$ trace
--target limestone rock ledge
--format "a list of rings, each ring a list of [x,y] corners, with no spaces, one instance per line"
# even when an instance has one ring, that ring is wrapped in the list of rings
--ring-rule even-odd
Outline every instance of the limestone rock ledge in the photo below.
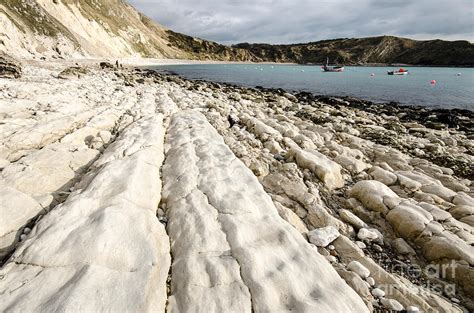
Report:
[[[204,307],[213,312],[281,312],[292,310],[299,312],[367,312],[367,308],[360,298],[340,277],[327,261],[291,226],[279,217],[277,210],[253,174],[232,152],[202,114],[195,111],[183,111],[172,115],[166,141],[174,143],[168,149],[163,170],[164,184],[163,197],[169,217],[168,228],[173,258],[172,271],[172,286],[168,312],[195,312]],[[343,297],[345,301],[335,301],[334,297]]]
[[[156,219],[156,212],[161,196],[160,166],[163,160],[163,141],[164,133],[161,114],[148,118],[139,120],[128,127],[116,141],[93,166],[93,171],[88,174],[64,203],[45,216],[33,229],[23,243],[0,271],[0,311],[46,312],[59,311],[75,312],[80,311],[145,311],[164,312],[166,300],[166,281],[170,265],[169,240],[163,225]]]

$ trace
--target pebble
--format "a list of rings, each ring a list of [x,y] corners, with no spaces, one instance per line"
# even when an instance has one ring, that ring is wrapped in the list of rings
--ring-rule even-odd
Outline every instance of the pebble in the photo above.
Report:
[[[406,309],[407,313],[413,313],[420,312],[419,308],[415,306],[408,306]]]
[[[360,241],[357,241],[355,242],[358,247],[362,249],[365,249],[366,248],[366,244],[364,242]]]
[[[24,234],[28,235],[31,231],[31,229],[27,227],[26,227],[23,232],[24,232]]]
[[[385,296],[385,292],[382,290],[378,288],[374,288],[371,293],[374,297],[381,298]]]
[[[452,302],[456,303],[460,303],[460,300],[456,298],[452,297],[451,300]]]
[[[382,252],[383,250],[383,248],[377,244],[375,244],[372,246],[375,251],[378,252]]]
[[[308,237],[310,242],[317,246],[324,247],[325,247],[340,236],[340,234],[338,230],[333,226],[328,226],[326,227],[318,228],[308,232]]]
[[[328,248],[330,250],[334,250],[335,249],[334,245],[329,245]]]
[[[370,286],[374,286],[375,285],[375,281],[374,278],[370,277],[367,277],[366,282],[367,280],[367,282]]]
[[[20,237],[20,241],[23,241],[27,236],[25,234],[21,234]]]
[[[325,257],[330,263],[337,263],[337,258],[334,256],[330,255]]]
[[[361,228],[358,233],[357,236],[359,239],[367,241],[371,241],[377,239],[378,237],[377,233],[373,231],[366,228]]]
[[[347,268],[348,270],[353,272],[357,274],[362,278],[366,278],[370,276],[370,271],[358,261],[352,261],[348,264]]]

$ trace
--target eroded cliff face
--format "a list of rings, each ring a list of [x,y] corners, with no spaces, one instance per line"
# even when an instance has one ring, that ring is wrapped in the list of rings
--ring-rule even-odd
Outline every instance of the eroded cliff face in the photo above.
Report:
[[[26,1],[6,0],[0,4],[0,49],[14,55],[24,57],[30,57],[35,55],[67,57],[82,56],[109,57],[144,57],[167,58],[191,58],[192,55],[170,43],[166,29],[140,13],[131,6],[120,0],[103,0],[99,1],[89,0],[80,1],[72,0],[30,0]]]
[[[196,38],[171,31],[156,23],[121,0],[29,0],[25,1],[11,0],[6,0],[0,4],[0,50],[19,57],[29,58],[35,56],[58,57],[142,57],[240,61],[259,61],[248,50],[228,47],[217,43]]]

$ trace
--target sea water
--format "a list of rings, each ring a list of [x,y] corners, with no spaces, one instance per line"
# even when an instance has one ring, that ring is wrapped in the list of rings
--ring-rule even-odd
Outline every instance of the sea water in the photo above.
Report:
[[[376,102],[388,102],[393,101],[408,105],[420,105],[435,108],[459,108],[474,111],[474,68],[420,67],[403,67],[409,70],[409,74],[404,76],[393,76],[387,75],[387,71],[398,70],[398,68],[390,67],[356,67],[346,66],[343,73],[329,72],[322,72],[320,66],[297,65],[247,64],[188,64],[186,65],[169,65],[151,67],[154,69],[170,71],[189,79],[201,79],[210,81],[231,83],[242,86],[251,87],[262,86],[268,88],[282,88],[289,91],[308,91],[316,94],[338,96],[352,96]]]

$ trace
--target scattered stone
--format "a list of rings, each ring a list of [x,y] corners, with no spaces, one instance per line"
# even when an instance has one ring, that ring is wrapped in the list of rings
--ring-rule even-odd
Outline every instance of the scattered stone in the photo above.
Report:
[[[408,306],[406,309],[407,313],[415,313],[420,312],[419,308],[415,306]]]
[[[313,231],[308,232],[308,237],[310,242],[317,246],[321,247],[325,247],[328,245],[340,236],[339,232],[335,227],[331,226],[326,226],[328,227],[324,227],[312,230]]]
[[[385,292],[382,290],[378,288],[374,288],[371,293],[374,297],[381,298],[385,296]]]
[[[370,276],[370,271],[358,261],[352,261],[347,265],[347,269],[357,274],[362,278],[366,278]]]
[[[377,244],[373,244],[372,247],[375,251],[380,253],[381,252],[383,251],[383,248]]]
[[[367,282],[370,286],[374,286],[375,285],[375,281],[374,278],[370,277],[367,277],[366,282],[367,280]]]
[[[360,240],[366,241],[370,241],[369,242],[377,239],[378,238],[378,234],[372,230],[370,230],[366,228],[361,228],[358,233],[357,236]]]
[[[348,210],[344,209],[339,210],[339,214],[343,221],[347,222],[348,223],[357,229],[361,229],[362,228],[367,227],[367,224],[354,214]]]

